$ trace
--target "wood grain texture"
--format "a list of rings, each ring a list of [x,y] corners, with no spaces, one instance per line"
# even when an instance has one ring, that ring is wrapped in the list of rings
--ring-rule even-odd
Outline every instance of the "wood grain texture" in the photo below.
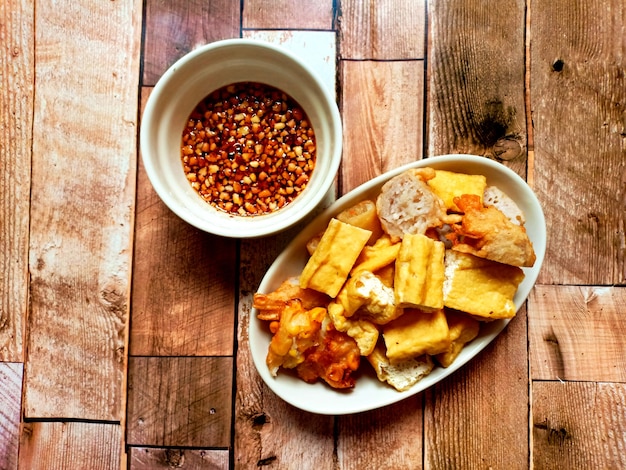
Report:
[[[58,417],[110,420],[120,420],[125,339],[129,297],[131,250],[135,189],[136,144],[141,2],[133,0],[96,4],[38,5],[36,20],[36,71],[37,93],[34,116],[30,257],[31,289],[31,309],[29,321],[29,353],[26,371],[25,413],[27,417]],[[70,36],[75,41],[63,41]]]
[[[427,152],[429,156],[450,153],[467,153],[487,156],[503,161],[522,176],[526,175],[526,161],[525,70],[525,44],[524,40],[525,2],[521,0],[509,2],[504,15],[499,1],[460,1],[432,0],[429,5],[428,91],[428,111]]]
[[[0,363],[0,469],[7,470],[13,470],[18,468],[18,455],[20,434],[21,412],[22,383],[23,375],[23,364],[19,363]]]
[[[225,356],[233,354],[235,310],[235,280],[236,240],[211,235],[194,228],[179,218],[161,201],[149,182],[141,160],[138,166],[134,266],[132,289],[132,319],[130,331],[130,354],[144,356]],[[141,102],[145,105],[150,89],[143,89]]]
[[[422,467],[423,457],[423,416],[424,394],[419,394],[395,404],[367,412],[337,417],[337,458],[338,468],[347,469],[382,469],[411,470]]]
[[[120,444],[123,430],[119,424],[72,422],[32,422],[24,425],[20,447],[20,468],[32,470],[67,469],[116,470],[120,468]]]
[[[626,43],[624,31],[626,27],[626,4],[620,0],[605,1],[600,9],[596,2],[587,0],[572,4],[566,1],[539,0],[531,4],[531,32],[533,40],[531,51],[531,99],[534,134],[536,190],[546,213],[549,237],[546,258],[540,278],[541,283],[568,284],[626,284]]]
[[[626,325],[623,320],[626,310],[626,288],[590,286],[551,286],[537,285],[531,294],[529,301],[529,333],[531,378],[538,380],[570,380],[620,382],[626,382]]]
[[[529,399],[528,378],[526,316],[525,308],[522,308],[497,339],[461,369],[426,392],[427,400],[425,415],[425,469],[472,468],[488,468],[527,469],[529,465],[528,418],[528,403]]]
[[[170,358],[159,357],[130,357],[129,362],[128,395],[127,444],[133,446],[162,446],[207,447],[227,448],[230,444],[231,419],[232,415],[233,360],[229,357]]]
[[[163,449],[132,447],[129,450],[129,470],[158,470],[162,469],[167,470],[174,468],[179,468],[183,470],[225,470],[229,469],[229,450],[223,450],[172,449],[174,448]]]
[[[341,96],[341,109],[344,129],[343,150],[343,158],[340,176],[340,191],[344,193],[380,174],[396,167],[422,158],[423,137],[424,89],[424,70],[422,61],[393,61],[389,62],[367,61],[344,61],[340,62],[341,72],[341,81],[343,92]]]
[[[32,131],[34,88],[34,17],[33,0],[12,0],[3,2],[0,6],[1,42],[0,53],[0,139],[0,255],[0,361],[24,362],[24,331],[28,301],[28,242]]]
[[[345,59],[364,59],[387,60],[421,59],[425,58],[426,5],[426,0],[342,0],[340,9],[341,13],[339,23],[340,45],[340,58]]]
[[[162,0],[146,0],[145,5],[145,35],[143,56],[143,69],[142,86],[152,86],[173,63],[187,53],[196,48],[214,41],[240,37],[240,2],[229,0],[213,0],[209,1],[201,0],[176,0],[172,1]]]
[[[540,469],[557,468],[584,468],[621,469],[626,468],[626,426],[623,419],[626,414],[626,384],[578,382],[533,382],[532,420],[533,460],[534,468]]]
[[[312,30],[329,30],[333,28],[334,12],[334,0],[243,0],[243,13],[242,22],[243,28],[252,29],[289,29]]]

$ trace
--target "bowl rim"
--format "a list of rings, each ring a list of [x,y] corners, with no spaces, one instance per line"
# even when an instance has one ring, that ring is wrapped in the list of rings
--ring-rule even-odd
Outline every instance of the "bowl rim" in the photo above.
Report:
[[[141,157],[145,171],[154,190],[167,207],[179,217],[191,225],[208,233],[231,238],[257,238],[271,235],[284,231],[301,221],[318,207],[328,193],[335,180],[342,158],[343,131],[341,117],[336,99],[316,72],[299,56],[285,47],[263,40],[252,38],[231,38],[212,42],[199,47],[182,56],[167,69],[155,84],[146,102],[140,123],[140,143]],[[180,69],[208,54],[230,48],[248,48],[252,51],[266,50],[276,57],[281,56],[306,73],[318,96],[317,101],[323,113],[329,139],[328,159],[324,166],[328,175],[320,179],[304,198],[304,192],[283,210],[252,217],[244,217],[223,213],[209,204],[205,203],[223,221],[223,225],[198,216],[186,207],[180,205],[161,171],[156,144],[150,140],[160,127],[158,110],[166,105],[168,88]],[[244,222],[239,224],[233,220]],[[296,205],[296,201],[302,201]]]

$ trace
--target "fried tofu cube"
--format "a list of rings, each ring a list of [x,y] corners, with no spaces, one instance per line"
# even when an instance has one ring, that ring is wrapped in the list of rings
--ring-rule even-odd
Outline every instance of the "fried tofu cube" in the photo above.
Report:
[[[465,312],[486,321],[511,318],[515,316],[516,310],[513,299],[519,285],[524,278],[524,273],[521,268],[495,262],[472,255],[447,249],[445,258],[444,305],[449,308]]]
[[[444,256],[445,248],[443,243],[420,234],[404,234],[396,260],[395,267],[394,288],[396,299],[396,304],[400,307],[405,307],[425,309],[443,309]]]
[[[431,188],[443,201],[446,209],[458,212],[459,210],[454,201],[454,198],[466,194],[471,194],[478,195],[482,202],[484,191],[487,185],[486,178],[484,175],[471,175],[443,170],[436,170],[434,178],[428,181],[428,184]]]
[[[404,314],[383,327],[383,338],[386,346],[388,360],[393,364],[423,355],[435,355],[447,351],[451,343],[448,325],[443,309],[430,312],[426,312],[416,309],[405,309]]]
[[[351,275],[364,271],[375,272],[391,264],[396,260],[400,247],[400,243],[394,243],[389,236],[385,235],[377,239],[373,245],[364,247],[356,263],[352,270]]]
[[[338,295],[338,299],[342,304],[345,310],[345,317],[351,317],[358,312],[359,318],[366,319],[381,325],[389,322],[398,317],[402,314],[403,310],[395,306],[395,297],[393,288],[386,286],[380,278],[368,271],[361,271],[355,276],[350,278],[346,283]]]
[[[445,312],[449,330],[451,343],[447,351],[436,355],[437,361],[444,367],[449,367],[458,356],[465,345],[477,337],[480,328],[480,324],[477,320],[470,316],[462,313],[450,311]]]
[[[336,297],[346,280],[358,257],[371,235],[370,231],[345,223],[333,218],[329,224],[312,255],[307,262],[299,278],[300,288],[310,288],[326,294],[331,297]]]
[[[367,358],[368,361],[374,369],[379,380],[387,383],[399,391],[405,391],[430,373],[435,366],[431,357],[427,355],[409,359],[395,364],[390,363],[385,350],[384,342],[379,341],[374,350]]]

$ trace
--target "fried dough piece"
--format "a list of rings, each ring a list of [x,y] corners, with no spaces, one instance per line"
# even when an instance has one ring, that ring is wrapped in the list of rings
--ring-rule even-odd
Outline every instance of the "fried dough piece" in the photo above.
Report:
[[[453,239],[453,250],[470,254],[504,264],[521,267],[531,267],[535,263],[536,257],[533,247],[524,227],[511,222],[507,216],[494,206],[485,207],[477,195],[464,195],[455,199],[455,203],[464,213],[461,224],[452,226],[456,235]]]
[[[361,355],[366,356],[371,354],[379,338],[379,331],[373,323],[367,320],[346,318],[344,309],[339,301],[333,301],[328,306],[328,314],[336,329],[345,333],[356,341]]]
[[[392,241],[398,241],[403,238],[405,233],[416,234],[425,234],[429,228],[440,227],[448,218],[443,201],[433,191],[426,182],[435,176],[435,170],[431,168],[422,168],[420,169],[409,169],[387,181],[382,187],[376,202],[376,206],[383,230],[391,237]]]
[[[280,367],[294,368],[304,361],[306,351],[318,343],[320,329],[323,321],[326,316],[326,310],[322,308],[315,308],[311,310],[305,310],[299,300],[290,300],[283,310],[279,321],[270,323],[270,328],[273,333],[266,358],[266,363],[272,376],[276,376]]]
[[[322,329],[321,339],[318,345],[306,351],[304,361],[297,366],[296,370],[299,377],[308,383],[313,383],[319,378],[323,380],[333,388],[342,389],[353,388],[356,382],[352,374],[360,366],[360,351],[355,340],[346,334],[338,331],[329,323],[327,327]]]
[[[281,284],[277,290],[267,294],[255,293],[253,299],[253,307],[258,310],[257,319],[268,321],[279,321],[282,312],[290,301],[294,299],[298,299],[305,310],[309,310],[315,307],[325,307],[331,300],[327,295],[316,291],[312,289],[301,289],[297,276],[286,280]]]

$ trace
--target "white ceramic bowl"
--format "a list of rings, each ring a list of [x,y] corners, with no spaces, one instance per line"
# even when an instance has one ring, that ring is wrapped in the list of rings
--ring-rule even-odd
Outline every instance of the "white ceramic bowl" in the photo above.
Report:
[[[257,292],[268,293],[276,289],[288,277],[299,276],[308,259],[306,247],[307,241],[326,227],[331,217],[362,200],[376,198],[385,182],[409,168],[431,167],[437,169],[486,176],[488,184],[497,186],[516,202],[525,215],[525,226],[537,257],[533,267],[523,269],[525,276],[513,299],[516,309],[521,308],[537,280],[546,251],[546,224],[544,214],[537,198],[525,181],[510,169],[501,164],[483,157],[467,155],[447,155],[428,158],[394,169],[367,182],[345,195],[311,222],[283,251],[268,270],[259,287]],[[365,411],[388,405],[412,396],[435,384],[456,371],[477,355],[503,331],[510,320],[499,320],[483,324],[478,337],[467,345],[449,368],[437,367],[427,376],[407,390],[399,392],[378,380],[363,357],[355,389],[347,391],[338,391],[319,381],[314,384],[309,384],[292,375],[280,370],[277,377],[272,377],[265,362],[271,337],[267,323],[257,319],[258,310],[252,309],[249,325],[249,344],[253,361],[259,374],[270,389],[287,402],[298,408],[311,412],[330,415],[340,415]]]
[[[141,122],[140,141],[143,162],[148,176],[157,194],[171,210],[188,223],[204,231],[222,236],[237,238],[266,236],[283,230],[297,223],[317,206],[329,190],[337,173],[341,158],[342,132],[340,117],[334,97],[305,62],[287,50],[269,43],[248,39],[233,39],[211,43],[187,54],[167,70],[155,86],[147,102]],[[285,92],[301,105],[308,116],[316,137],[316,166],[305,190],[289,204],[277,211],[266,215],[247,217],[231,215],[217,209],[200,197],[186,179],[180,158],[182,134],[187,119],[199,102],[212,92],[224,86],[239,82],[256,82],[272,86]]]

